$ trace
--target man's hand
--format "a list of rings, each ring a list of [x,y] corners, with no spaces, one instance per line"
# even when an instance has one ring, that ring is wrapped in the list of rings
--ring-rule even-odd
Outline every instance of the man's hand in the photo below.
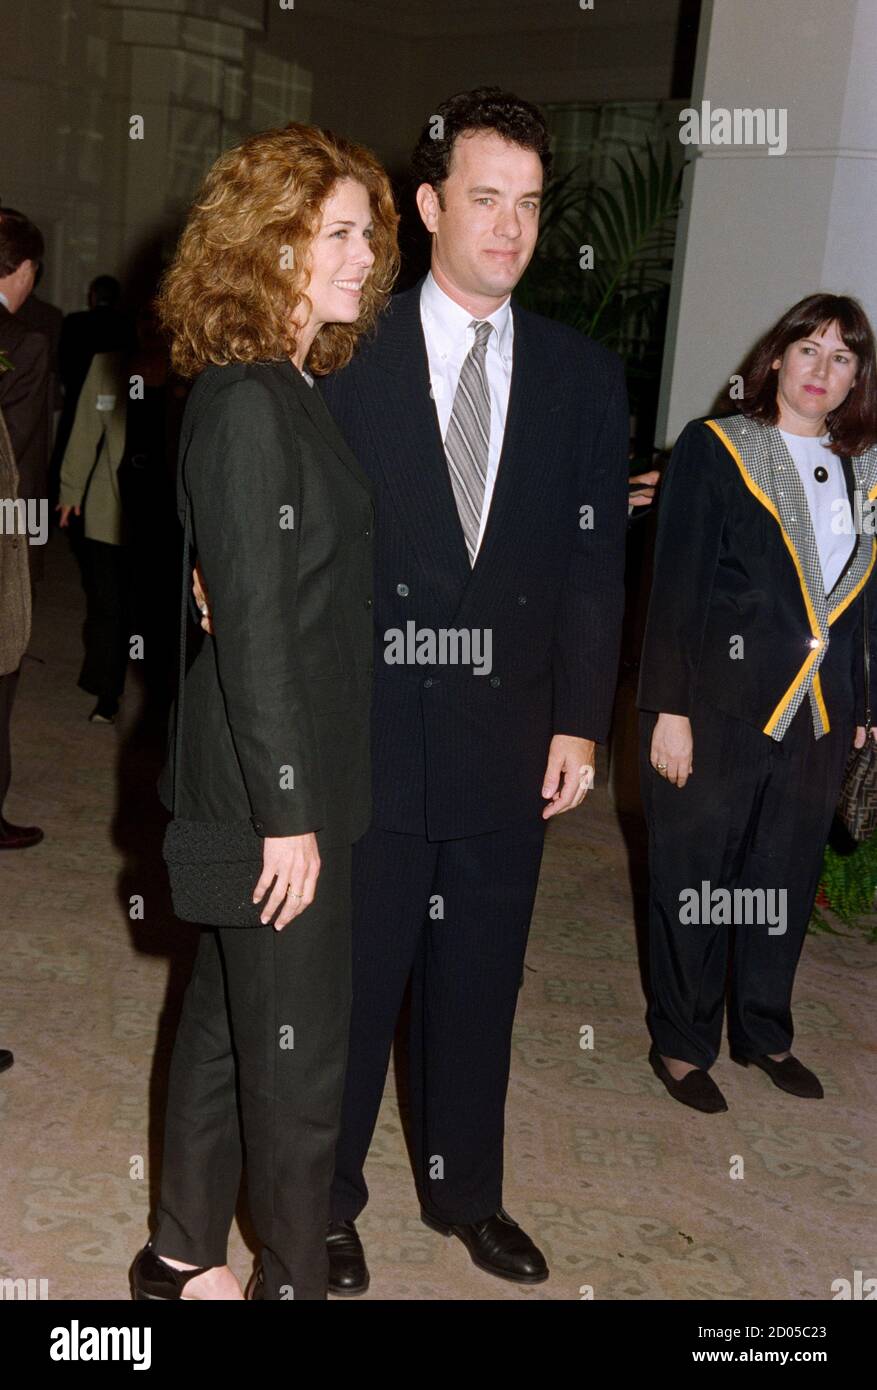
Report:
[[[636,484],[639,491],[629,493],[629,506],[634,507],[644,507],[650,505],[654,499],[656,489],[660,479],[660,470],[656,469],[629,477],[629,484]]]
[[[853,746],[856,750],[864,747],[866,733],[865,726],[857,726]],[[871,728],[871,737],[877,743],[877,725]]]
[[[552,737],[542,789],[542,796],[551,800],[542,813],[543,819],[548,819],[580,805],[594,784],[595,762],[595,745],[593,741],[572,736],[556,734]]]
[[[199,564],[196,565],[193,571],[193,593],[197,606],[202,614],[201,627],[208,633],[212,635],[213,631],[208,598]]]

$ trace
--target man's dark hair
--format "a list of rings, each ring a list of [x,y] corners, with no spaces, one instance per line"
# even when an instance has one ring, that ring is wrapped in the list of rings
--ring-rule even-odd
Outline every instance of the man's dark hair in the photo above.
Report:
[[[10,275],[26,260],[32,260],[38,267],[42,260],[45,248],[41,231],[22,213],[8,207],[0,207],[0,279]]]
[[[121,286],[116,278],[107,274],[103,274],[94,278],[89,287],[89,303],[94,307],[117,307],[121,298]]]
[[[442,102],[424,126],[412,155],[411,168],[415,188],[424,182],[435,188],[441,201],[443,184],[448,175],[451,156],[456,139],[465,132],[481,130],[494,132],[506,140],[537,153],[542,163],[545,183],[550,177],[552,160],[548,130],[543,114],[537,106],[495,86],[486,86],[457,94]],[[436,136],[435,116],[441,117],[441,137]]]

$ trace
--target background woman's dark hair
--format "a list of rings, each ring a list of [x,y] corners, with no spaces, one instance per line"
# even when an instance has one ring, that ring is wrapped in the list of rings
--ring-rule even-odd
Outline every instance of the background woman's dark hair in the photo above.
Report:
[[[817,293],[805,297],[786,312],[760,340],[748,355],[741,369],[744,393],[742,400],[725,399],[728,408],[772,425],[777,423],[779,415],[777,396],[778,373],[771,365],[794,341],[819,336],[834,322],[844,345],[858,358],[855,384],[839,407],[826,417],[826,427],[831,436],[833,452],[839,455],[857,455],[877,442],[877,370],[874,335],[864,310],[856,299],[827,293]]]
[[[433,185],[442,201],[441,189],[449,171],[450,161],[455,141],[463,132],[481,130],[494,131],[505,140],[537,153],[542,163],[545,184],[550,177],[552,160],[548,130],[543,114],[536,106],[496,86],[487,86],[456,94],[442,102],[423,127],[412,156],[411,171],[415,187],[423,183]],[[441,138],[434,135],[436,115],[443,121]]]

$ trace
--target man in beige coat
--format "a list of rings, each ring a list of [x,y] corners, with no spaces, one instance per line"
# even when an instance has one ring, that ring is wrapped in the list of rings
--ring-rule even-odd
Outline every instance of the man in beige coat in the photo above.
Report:
[[[10,728],[11,711],[21,660],[29,642],[31,625],[31,599],[26,522],[23,503],[18,500],[18,475],[9,434],[0,410],[0,592],[2,599],[0,606],[0,849],[25,847],[42,839],[42,832],[34,828],[13,827],[3,819],[2,809],[11,779]]]
[[[3,819],[2,810],[11,777],[10,717],[20,663],[29,641],[31,622],[31,598],[27,536],[17,523],[22,509],[15,506],[18,499],[18,476],[9,435],[0,410],[0,592],[2,599],[0,606],[0,849],[23,848],[38,843],[44,835],[38,827],[16,827]],[[14,1058],[11,1050],[0,1048],[0,1073],[12,1066]]]
[[[61,469],[59,499],[60,527],[67,528],[71,512],[77,516],[85,514],[81,561],[87,606],[84,634],[85,655],[78,685],[99,700],[89,717],[93,723],[114,723],[124,685],[128,656],[128,560],[118,470],[125,451],[128,392],[126,361],[124,354],[96,354],[82,388]]]
[[[22,509],[15,506],[18,499],[18,476],[8,432],[0,410],[0,592],[2,599],[0,606],[0,849],[24,848],[39,842],[44,836],[38,827],[16,827],[3,819],[2,810],[11,777],[10,722],[12,706],[21,660],[29,641],[31,621],[31,599],[27,536],[17,523]],[[7,1069],[13,1064],[13,1053],[0,1047],[0,1072]]]
[[[21,659],[29,641],[31,616],[30,551],[26,506],[46,495],[35,475],[27,486],[20,485],[18,461],[13,444],[15,439],[26,460],[44,456],[35,446],[44,407],[47,348],[40,334],[30,334],[16,324],[15,313],[30,291],[43,244],[38,230],[23,217],[0,208],[0,347],[5,359],[0,361],[0,596],[0,835],[0,850],[27,848],[43,839],[41,828],[14,826],[3,818],[3,806],[11,779],[10,724]]]

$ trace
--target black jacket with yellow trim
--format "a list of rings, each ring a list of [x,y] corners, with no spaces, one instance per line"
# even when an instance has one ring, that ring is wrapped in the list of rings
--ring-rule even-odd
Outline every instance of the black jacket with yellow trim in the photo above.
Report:
[[[637,704],[643,710],[690,715],[696,702],[702,701],[769,732],[805,667],[814,637],[804,586],[776,518],[745,483],[737,460],[705,420],[689,422],[677,441],[661,490],[653,583],[641,661]],[[877,546],[870,532],[858,536],[857,545],[870,547],[870,564],[864,580],[843,602],[833,606],[829,595],[830,643],[820,669],[819,687],[830,724],[863,720],[862,597],[867,585],[872,669],[877,674]],[[849,460],[843,462],[851,499],[856,480]]]

